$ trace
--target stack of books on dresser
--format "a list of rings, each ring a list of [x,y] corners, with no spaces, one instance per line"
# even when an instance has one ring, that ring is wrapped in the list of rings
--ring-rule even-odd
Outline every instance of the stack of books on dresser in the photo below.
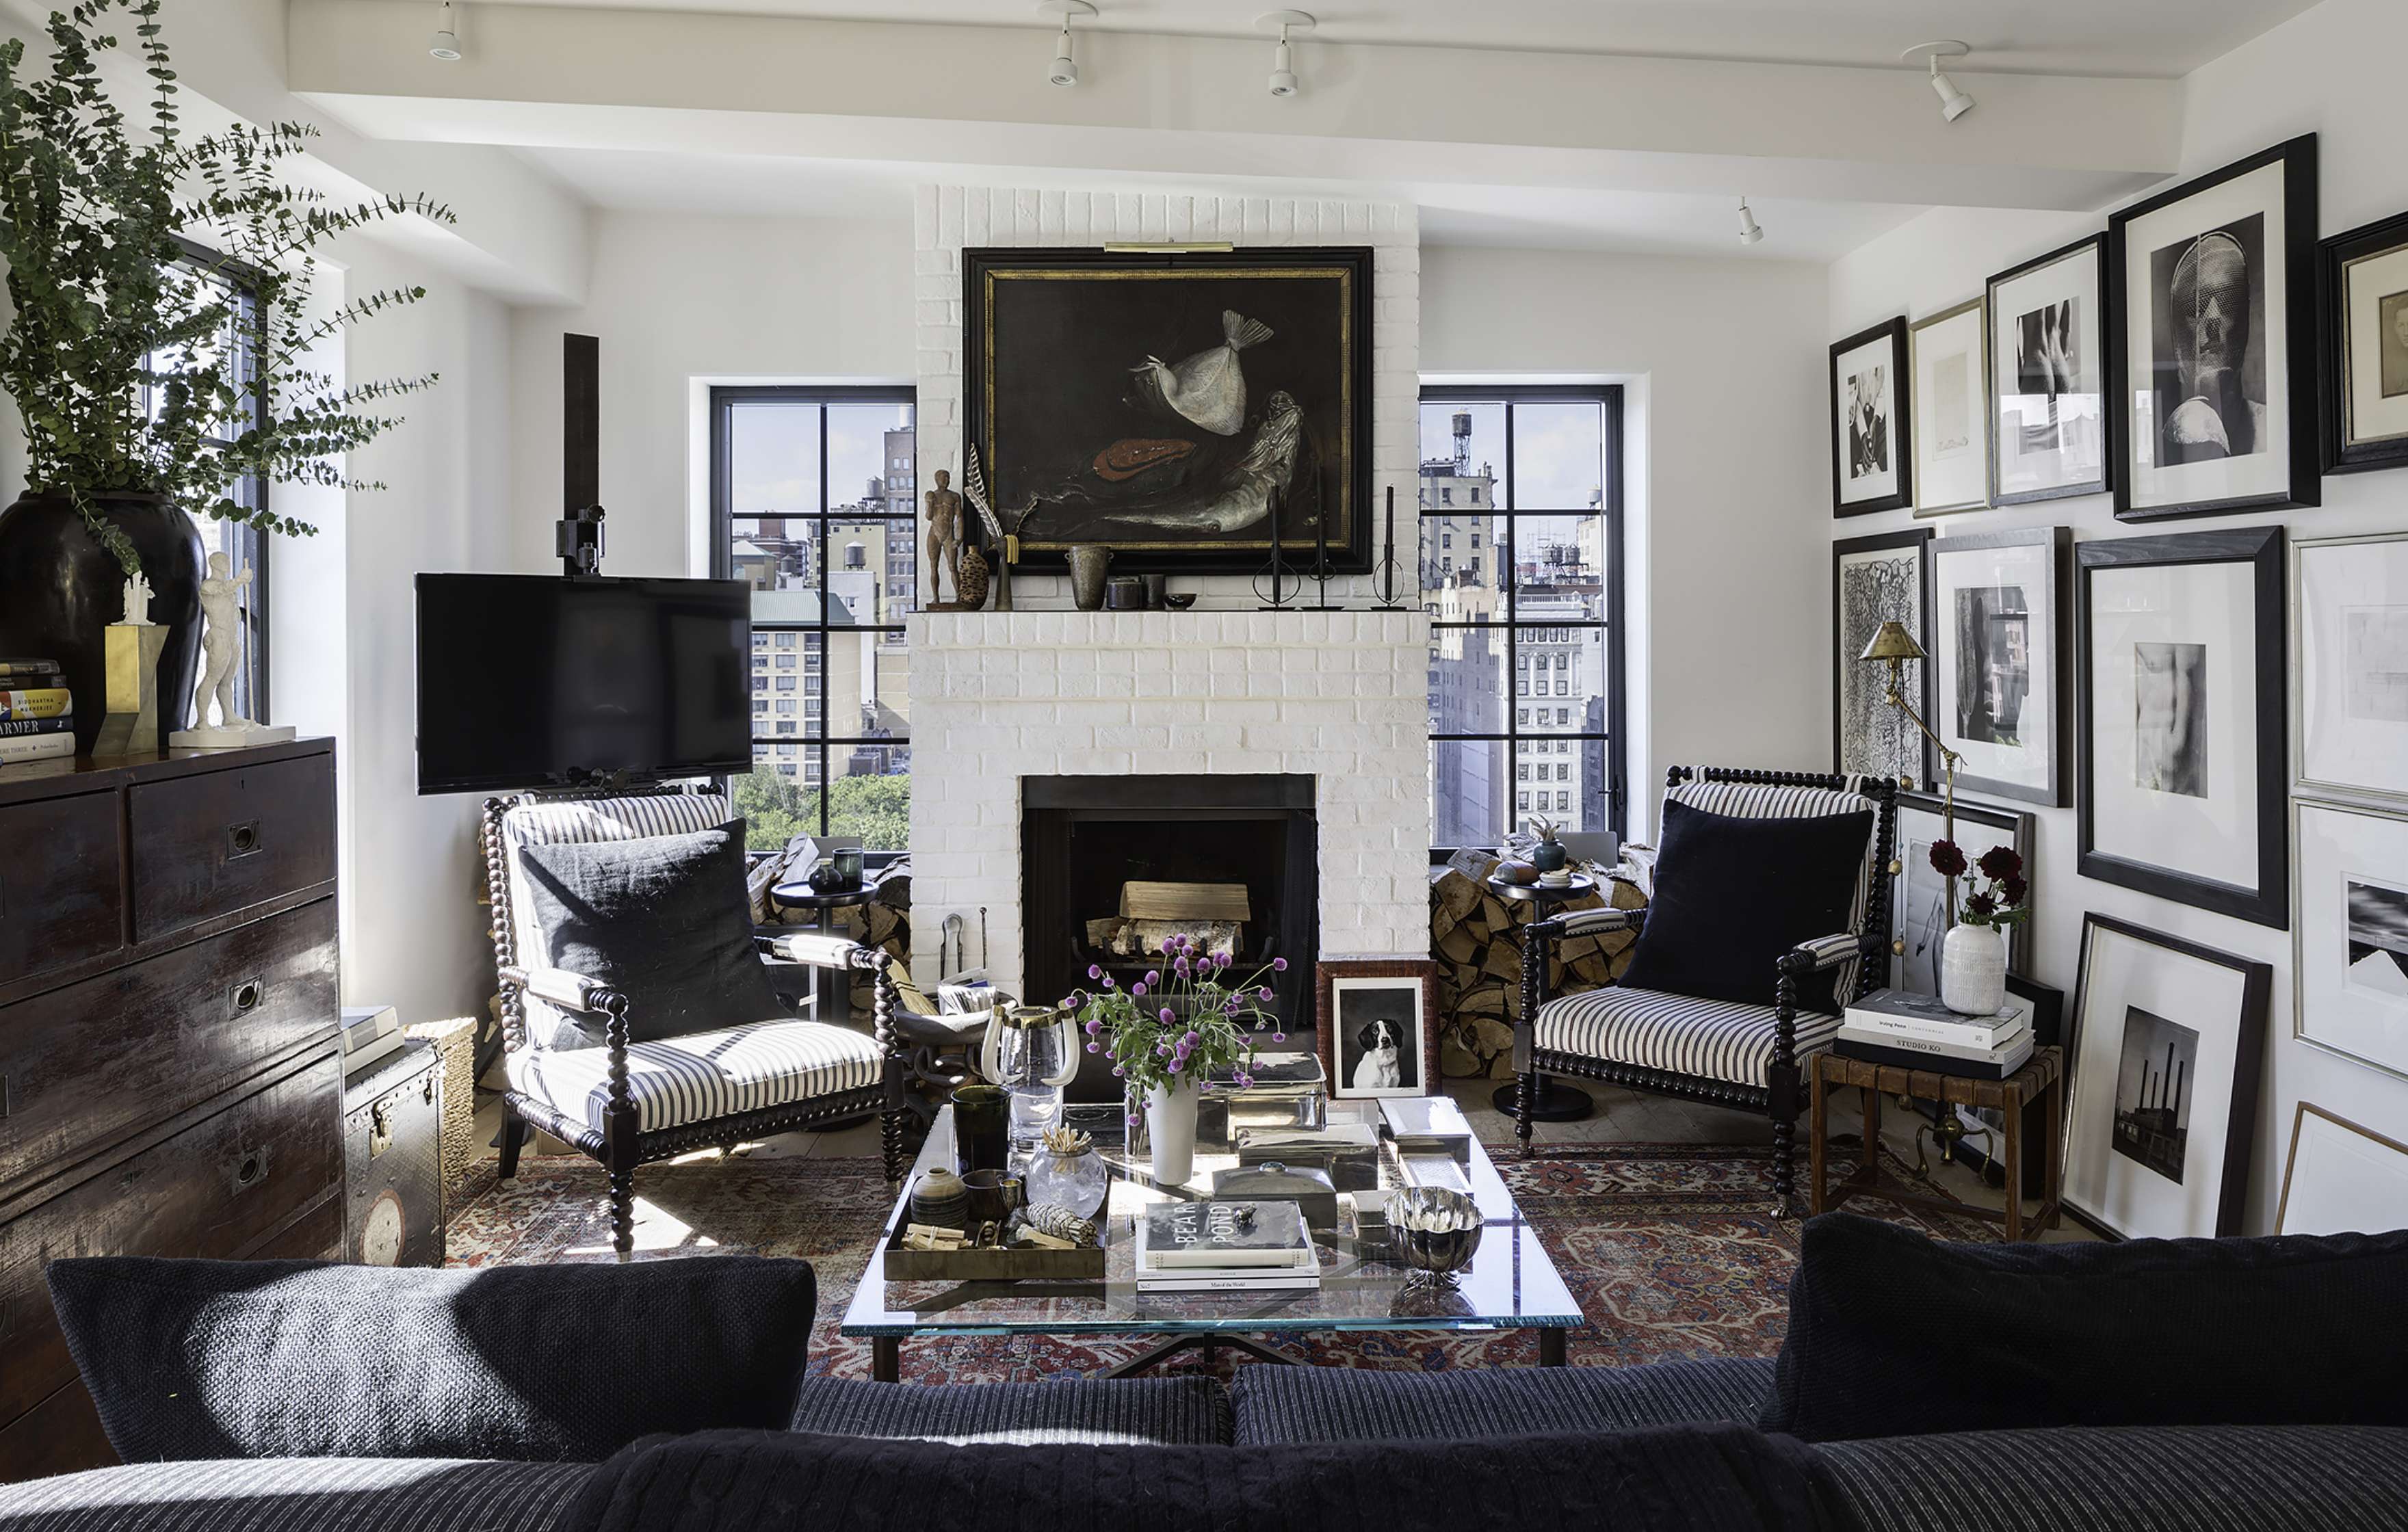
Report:
[[[1215,1291],[1251,1292],[1312,1289],[1320,1283],[1319,1263],[1299,1208],[1292,1201],[1214,1200],[1159,1204],[1147,1209],[1138,1226],[1137,1281],[1140,1292]]]
[[[74,721],[71,696],[57,662],[47,659],[0,659],[0,765],[74,754]]]
[[[2026,1012],[2012,1006],[1989,1016],[1967,1016],[1949,1009],[1937,996],[1884,988],[1847,1006],[1833,1046],[1842,1056],[1886,1065],[1972,1078],[2002,1080],[2021,1069],[2033,1052],[2034,1040]]]

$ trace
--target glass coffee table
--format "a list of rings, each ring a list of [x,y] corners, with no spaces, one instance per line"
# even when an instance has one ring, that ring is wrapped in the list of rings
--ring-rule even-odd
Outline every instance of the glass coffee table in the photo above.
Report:
[[[1236,1166],[1234,1151],[1198,1143],[1194,1179],[1177,1187],[1154,1183],[1142,1153],[1129,1152],[1120,1108],[1066,1108],[1066,1121],[1089,1132],[1115,1172],[1103,1217],[1107,1273],[1101,1281],[886,1281],[884,1237],[874,1247],[838,1333],[872,1341],[874,1379],[898,1381],[902,1342],[914,1337],[976,1335],[1113,1335],[1160,1338],[1159,1342],[1104,1376],[1138,1373],[1182,1351],[1226,1346],[1268,1362],[1289,1361],[1249,1337],[1360,1331],[1481,1332],[1526,1327],[1538,1331],[1541,1366],[1563,1366],[1567,1333],[1587,1321],[1477,1139],[1463,1171],[1485,1221],[1480,1248],[1451,1286],[1408,1285],[1413,1272],[1383,1259],[1384,1244],[1358,1244],[1343,1197],[1337,1233],[1315,1236],[1323,1279],[1317,1290],[1255,1293],[1140,1293],[1134,1277],[1134,1229],[1141,1209],[1159,1200],[1207,1198],[1213,1171]],[[906,1181],[903,1197],[924,1171],[955,1165],[952,1108],[941,1110]],[[1397,1184],[1398,1160],[1383,1146],[1382,1187]],[[1370,1107],[1378,1103],[1332,1102],[1331,1114]]]

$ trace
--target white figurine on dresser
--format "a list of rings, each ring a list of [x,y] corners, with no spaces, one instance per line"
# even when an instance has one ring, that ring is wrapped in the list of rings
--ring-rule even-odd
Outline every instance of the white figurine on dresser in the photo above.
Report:
[[[208,555],[208,575],[199,583],[199,603],[205,622],[202,675],[194,698],[194,727],[171,733],[167,743],[174,748],[229,749],[287,741],[296,737],[294,727],[264,725],[239,716],[235,706],[234,665],[238,655],[241,618],[236,596],[253,577],[250,569],[232,577],[227,554],[219,552]],[[218,724],[208,723],[210,702],[217,704]]]

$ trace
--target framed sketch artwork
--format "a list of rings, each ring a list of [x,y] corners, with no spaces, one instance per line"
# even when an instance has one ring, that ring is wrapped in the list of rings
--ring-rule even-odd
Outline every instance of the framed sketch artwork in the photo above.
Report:
[[[1933,537],[1928,528],[1840,540],[1833,547],[1833,677],[1835,771],[1912,781],[1928,777],[1926,741],[1918,729],[1886,701],[1886,666],[1858,659],[1885,620],[1897,620],[1930,652],[1931,571],[1925,553]],[[1907,661],[1902,669],[1906,699],[1923,717],[1930,717],[1931,687],[1928,661]]]
[[[2294,930],[2294,1035],[2300,1039],[2408,1080],[2408,816],[2375,809],[2294,801],[2298,913]]]
[[[2295,696],[2298,778],[2301,789],[2408,801],[2408,532],[2372,536],[2305,540],[2294,544],[2293,634],[2298,670]]]
[[[966,422],[1006,523],[1017,525],[1024,564],[1059,566],[1073,544],[1109,544],[1119,570],[1252,573],[1269,561],[1274,516],[1288,547],[1309,546],[1326,527],[1335,573],[1364,573],[1370,567],[1371,253],[1368,248],[1301,248],[1209,254],[974,248],[964,251]]]
[[[1436,1001],[1437,964],[1429,959],[1338,958],[1317,964],[1316,1048],[1334,1097],[1355,1099],[1431,1095],[1440,1091]]]
[[[2408,213],[2328,238],[2319,248],[2318,290],[2320,322],[2329,343],[2323,374],[2322,428],[2324,470],[2329,474],[2408,465]]]
[[[1987,508],[1989,500],[1986,310],[1980,297],[1916,322],[1910,328],[1910,360],[1913,381],[1914,505],[1917,517]]]
[[[2063,1192],[2067,1208],[2120,1238],[2217,1237],[2238,1233],[2249,1167],[2272,980],[2271,967],[2092,912],[2086,916],[2069,1054],[2071,1075]]]
[[[2297,1104],[2275,1221],[2275,1234],[2383,1233],[2408,1227],[2408,1146],[2303,1100]]]
[[[1875,326],[1830,347],[1830,395],[1832,421],[1834,515],[1847,516],[1904,508],[1914,503],[1907,332],[1902,317]]]
[[[1891,880],[1891,933],[1903,949],[1892,957],[1890,984],[1895,988],[1919,995],[1938,995],[1941,949],[1947,931],[1947,882],[1930,863],[1930,845],[1945,837],[1944,799],[1933,793],[1903,792],[1896,799],[1898,858],[1903,869]],[[1976,861],[1993,846],[2009,846],[2022,858],[2029,882],[2033,864],[2034,815],[1959,799],[1955,804],[1956,841],[1970,861]],[[2028,915],[2007,928],[2009,973],[2018,975],[2028,972],[2032,920]],[[1959,906],[1974,877],[1970,872],[1959,877]]]
[[[2287,927],[2285,725],[2286,635],[2281,527],[2252,528],[2079,543],[2080,719],[2079,873],[2276,928]]]
[[[2111,436],[2120,461],[2114,513],[2133,521],[2317,504],[2319,495],[2317,337],[2315,329],[2316,138],[2308,134],[2112,215],[2108,256],[2120,313],[2110,341]]]
[[[1962,756],[1960,788],[2052,806],[2063,805],[2070,751],[2064,747],[2066,721],[2064,663],[2071,623],[2063,595],[2072,543],[2070,527],[2041,527],[1942,537],[1929,546],[1935,596],[1931,652],[1940,706],[1932,723],[1943,744]]]
[[[1991,503],[2002,507],[2108,490],[2105,238],[2094,236],[1996,276],[1987,280]]]

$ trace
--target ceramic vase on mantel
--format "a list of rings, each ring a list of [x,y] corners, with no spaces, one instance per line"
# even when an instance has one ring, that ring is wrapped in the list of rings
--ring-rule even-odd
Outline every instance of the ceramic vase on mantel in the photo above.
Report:
[[[1993,1015],[2005,1004],[2006,944],[2003,931],[1996,927],[1959,923],[1949,930],[1943,941],[1940,979],[1940,996],[1945,1007],[1962,1015]]]
[[[1182,1185],[1194,1174],[1194,1154],[1197,1124],[1198,1093],[1193,1084],[1182,1081],[1173,1085],[1150,1087],[1146,1097],[1145,1111],[1152,1178],[1162,1186]]]

